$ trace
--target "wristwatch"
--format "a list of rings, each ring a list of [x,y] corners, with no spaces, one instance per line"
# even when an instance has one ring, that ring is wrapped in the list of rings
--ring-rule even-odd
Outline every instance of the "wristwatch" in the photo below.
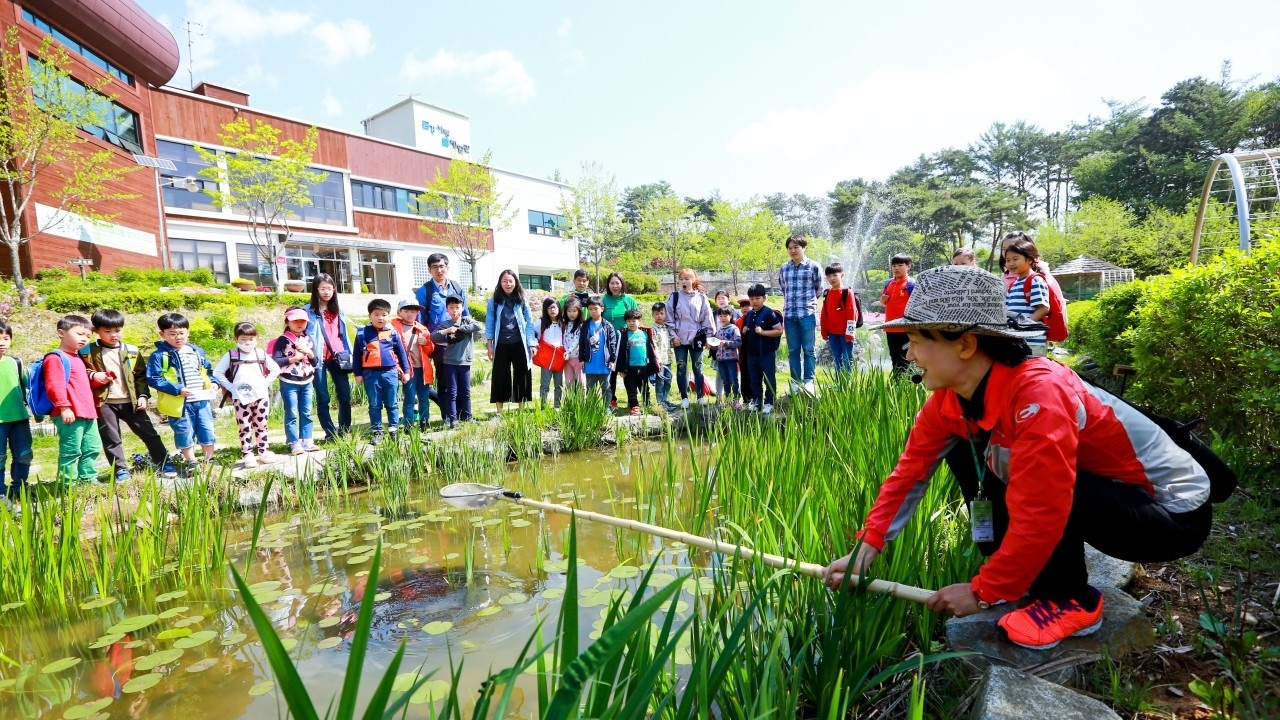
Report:
[[[989,603],[980,599],[976,602],[980,610],[986,610],[991,607],[990,603]]]

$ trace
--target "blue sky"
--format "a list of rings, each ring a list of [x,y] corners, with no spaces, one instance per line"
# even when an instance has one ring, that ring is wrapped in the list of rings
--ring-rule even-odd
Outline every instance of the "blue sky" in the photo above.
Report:
[[[841,178],[882,178],[923,153],[971,143],[994,121],[1028,120],[1052,131],[1106,112],[1103,99],[1156,101],[1174,82],[1197,75],[1216,78],[1223,60],[1233,61],[1235,79],[1280,78],[1280,2],[1273,0],[1198,1],[1079,0],[1064,4],[1001,0],[854,2],[509,2],[234,0],[138,0],[171,28],[183,47],[183,66],[171,84],[188,87],[185,19],[202,22],[193,53],[194,78],[249,91],[251,106],[358,133],[361,120],[415,92],[423,100],[471,115],[473,148],[492,149],[495,166],[543,177],[557,169],[572,181],[583,161],[598,161],[624,186],[667,179],[681,195],[704,196],[715,190],[731,200],[775,192],[825,193]]]

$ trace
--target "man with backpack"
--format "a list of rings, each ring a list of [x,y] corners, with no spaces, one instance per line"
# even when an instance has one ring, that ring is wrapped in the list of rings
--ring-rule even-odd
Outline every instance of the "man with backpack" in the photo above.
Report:
[[[415,293],[417,304],[421,307],[418,322],[426,327],[430,334],[451,320],[445,303],[449,297],[458,297],[461,301],[461,317],[470,317],[465,291],[460,284],[448,277],[449,260],[447,255],[440,253],[433,253],[428,258],[428,266],[431,276]],[[431,354],[434,378],[443,378],[445,370],[444,354],[445,346],[437,344]]]

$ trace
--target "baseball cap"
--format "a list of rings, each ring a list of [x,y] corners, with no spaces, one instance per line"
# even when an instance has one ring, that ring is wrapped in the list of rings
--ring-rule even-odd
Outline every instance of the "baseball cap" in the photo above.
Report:
[[[422,306],[413,300],[400,300],[397,306],[397,312],[404,309],[411,309],[422,310]]]

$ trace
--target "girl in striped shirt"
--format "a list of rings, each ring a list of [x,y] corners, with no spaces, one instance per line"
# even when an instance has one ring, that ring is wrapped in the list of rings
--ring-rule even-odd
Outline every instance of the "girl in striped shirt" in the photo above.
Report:
[[[1006,292],[1006,307],[1008,311],[1024,317],[1034,322],[1041,322],[1049,312],[1049,290],[1043,275],[1032,271],[1033,266],[1040,258],[1035,244],[1029,240],[1017,240],[1009,245],[1004,252],[1005,269],[1018,277]],[[1044,331],[1025,339],[1034,356],[1044,356],[1046,352],[1046,340]]]

